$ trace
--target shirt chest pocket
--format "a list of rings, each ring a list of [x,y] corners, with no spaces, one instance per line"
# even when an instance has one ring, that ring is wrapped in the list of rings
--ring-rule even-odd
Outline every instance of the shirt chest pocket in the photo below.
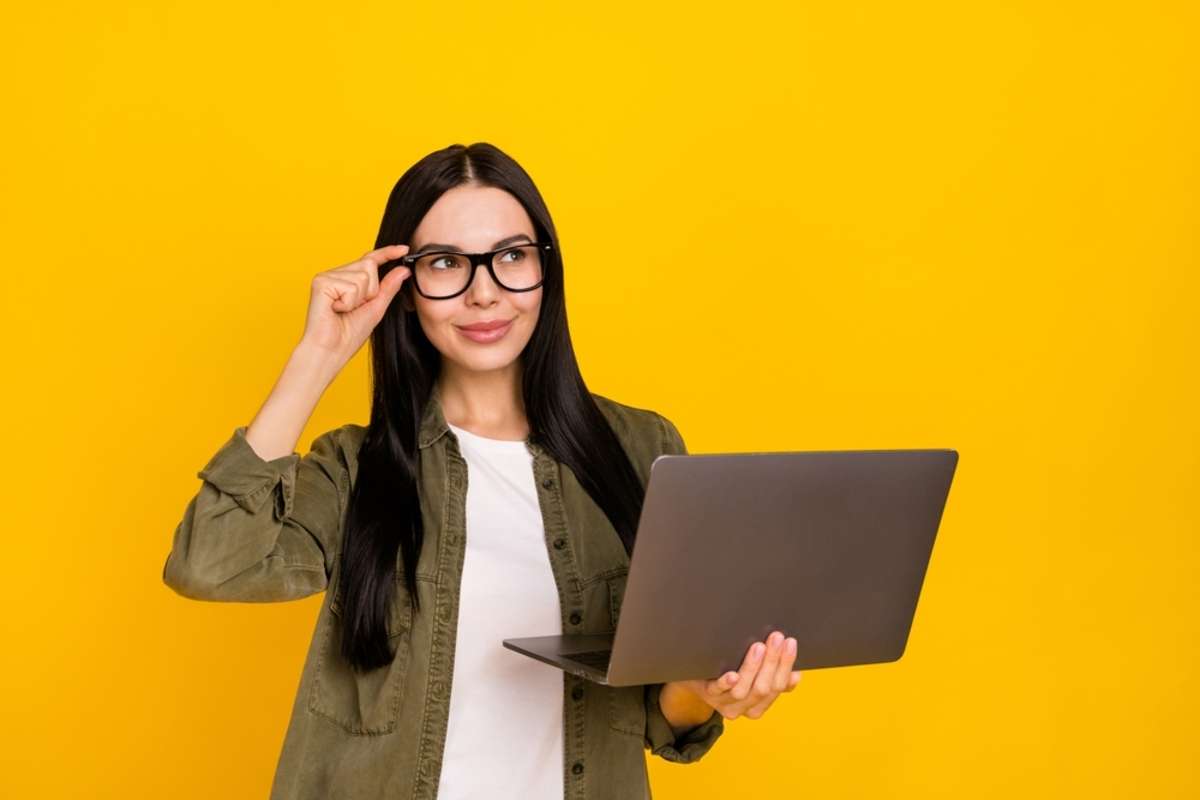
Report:
[[[623,687],[605,686],[601,688],[607,696],[610,727],[615,731],[633,736],[644,737],[646,728],[646,716],[644,686],[636,685]],[[615,630],[620,614],[627,578],[627,570],[610,575],[606,580],[608,590],[609,612],[613,630]]]
[[[398,594],[394,604],[388,630],[388,645],[396,654],[391,663],[365,672],[354,671],[340,652],[344,620],[340,591],[331,601],[318,646],[317,661],[308,701],[310,711],[331,721],[348,733],[359,735],[384,734],[394,731],[399,716],[409,669],[411,642],[412,609],[406,597]],[[403,592],[402,587],[397,586],[397,592]]]

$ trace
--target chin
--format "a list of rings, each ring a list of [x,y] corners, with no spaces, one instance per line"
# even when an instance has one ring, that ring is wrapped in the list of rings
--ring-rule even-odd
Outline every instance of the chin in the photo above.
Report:
[[[475,345],[469,342],[463,343],[455,343],[453,350],[457,362],[465,368],[474,371],[491,371],[506,367],[519,358],[528,340],[524,340],[518,344],[511,341],[489,345]]]
[[[471,371],[480,372],[497,370],[506,367],[516,359],[516,355],[506,352],[485,355],[471,354],[460,354],[458,361],[462,367]]]

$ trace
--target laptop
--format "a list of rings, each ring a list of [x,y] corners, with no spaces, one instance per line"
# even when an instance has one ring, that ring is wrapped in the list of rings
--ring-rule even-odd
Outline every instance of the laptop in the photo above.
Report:
[[[504,647],[601,684],[624,686],[688,679],[712,679],[740,667],[748,647],[777,629],[798,640],[796,670],[893,662],[903,655],[958,458],[953,449],[905,449],[659,455],[652,465],[615,630],[607,633],[553,635],[503,639]]]

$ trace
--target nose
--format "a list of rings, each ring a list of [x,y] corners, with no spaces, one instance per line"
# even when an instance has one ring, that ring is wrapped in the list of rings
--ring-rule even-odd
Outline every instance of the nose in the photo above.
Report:
[[[476,269],[471,282],[466,291],[467,302],[492,303],[502,290],[492,278],[486,265],[480,263]]]

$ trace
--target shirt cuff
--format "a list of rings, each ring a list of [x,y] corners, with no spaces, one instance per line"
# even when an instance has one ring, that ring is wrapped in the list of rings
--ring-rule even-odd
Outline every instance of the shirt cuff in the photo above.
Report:
[[[229,496],[246,511],[256,514],[271,497],[276,497],[276,513],[281,518],[291,514],[292,508],[296,473],[300,455],[295,452],[269,460],[264,459],[254,450],[245,437],[247,426],[237,426],[230,437],[196,475]],[[276,486],[281,486],[283,491],[275,492]]]
[[[712,746],[724,731],[724,717],[715,709],[708,720],[687,731],[677,739],[670,724],[661,710],[659,700],[663,683],[646,685],[646,745],[653,754],[675,763],[689,763],[699,760]]]

